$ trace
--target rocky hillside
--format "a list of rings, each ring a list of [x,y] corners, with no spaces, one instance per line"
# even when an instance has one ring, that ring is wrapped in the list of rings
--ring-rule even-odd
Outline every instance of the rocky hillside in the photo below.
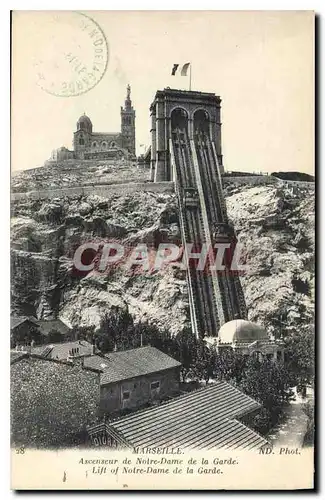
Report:
[[[148,168],[137,168],[136,164],[130,163],[123,160],[118,160],[113,162],[103,161],[94,162],[86,161],[71,160],[71,161],[18,172],[13,175],[11,184],[12,192],[24,192],[39,189],[54,189],[79,185],[86,185],[112,183],[123,183],[132,181],[137,182],[141,182],[148,179]]]
[[[134,318],[149,321],[176,333],[189,324],[189,307],[184,273],[171,268],[161,271],[133,274],[118,267],[108,274],[93,271],[82,277],[73,270],[72,257],[76,248],[82,243],[115,240],[131,245],[137,242],[146,242],[155,246],[160,241],[178,241],[180,236],[176,201],[173,195],[144,192],[122,196],[112,195],[106,198],[96,196],[55,199],[48,201],[18,201],[12,204],[12,308],[15,314],[29,314],[44,318],[58,316],[73,326],[99,325],[101,319],[114,306],[128,308]],[[310,192],[298,187],[293,188],[270,186],[236,186],[228,185],[225,192],[229,215],[235,225],[241,242],[244,246],[247,270],[242,282],[251,319],[267,326],[271,331],[279,330],[280,324],[288,329],[313,322],[314,276],[314,199]],[[32,182],[26,171],[23,182],[20,173],[19,182],[24,188]]]
[[[239,236],[239,240],[245,247],[247,271],[242,279],[250,320],[262,323],[275,333],[281,328],[287,332],[301,324],[307,325],[313,323],[314,313],[314,196],[313,191],[298,187],[281,187],[272,186],[244,187],[238,188],[228,187],[226,194],[228,212],[234,223]]]

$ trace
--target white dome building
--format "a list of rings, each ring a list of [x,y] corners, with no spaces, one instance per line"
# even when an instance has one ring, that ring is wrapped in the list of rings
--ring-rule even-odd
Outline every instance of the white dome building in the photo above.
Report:
[[[284,345],[282,341],[271,340],[265,329],[262,326],[247,320],[237,319],[225,323],[220,329],[217,338],[206,338],[207,343],[216,348],[219,353],[224,349],[231,349],[246,356],[251,355],[256,355],[261,359],[265,357],[270,359],[283,361],[284,357]]]

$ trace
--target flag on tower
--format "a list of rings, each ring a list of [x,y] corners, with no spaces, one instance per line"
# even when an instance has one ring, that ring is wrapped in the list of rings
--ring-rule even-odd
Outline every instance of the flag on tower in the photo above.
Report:
[[[181,71],[180,69],[181,76],[187,76],[187,73],[190,66],[190,63],[185,63],[185,64],[181,66]],[[180,65],[178,64],[174,64],[173,66],[171,75],[174,76],[175,76],[178,70]]]

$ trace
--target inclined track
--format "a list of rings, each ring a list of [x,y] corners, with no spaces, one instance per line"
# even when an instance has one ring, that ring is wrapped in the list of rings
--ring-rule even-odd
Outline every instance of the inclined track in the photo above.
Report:
[[[170,147],[175,179],[175,187],[180,209],[180,220],[182,239],[185,255],[187,256],[186,244],[193,244],[192,252],[200,252],[203,243],[213,245],[213,228],[216,223],[228,223],[226,208],[223,195],[218,162],[214,147],[209,138],[203,132],[195,135],[195,140],[190,142],[186,129],[176,128],[172,133]],[[238,277],[226,273],[222,276],[216,272],[201,271],[196,269],[197,261],[192,261],[187,270],[187,278],[188,284],[192,327],[197,336],[216,336],[221,324],[237,317],[245,318],[247,314],[244,297]],[[198,201],[197,206],[187,206],[183,191],[189,188],[198,193]]]

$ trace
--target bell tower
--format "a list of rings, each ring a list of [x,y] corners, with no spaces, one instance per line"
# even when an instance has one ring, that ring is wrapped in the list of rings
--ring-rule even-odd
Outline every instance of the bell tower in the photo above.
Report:
[[[136,155],[135,140],[135,111],[132,106],[132,102],[130,97],[131,93],[131,88],[129,84],[127,87],[127,94],[124,107],[125,108],[121,107],[121,129],[122,143],[122,147],[128,150],[132,155]]]
[[[91,142],[92,132],[93,128],[92,123],[89,117],[84,114],[78,119],[77,125],[77,129],[74,133],[73,142],[73,146],[76,158],[80,159],[84,159],[84,153],[89,149]]]

